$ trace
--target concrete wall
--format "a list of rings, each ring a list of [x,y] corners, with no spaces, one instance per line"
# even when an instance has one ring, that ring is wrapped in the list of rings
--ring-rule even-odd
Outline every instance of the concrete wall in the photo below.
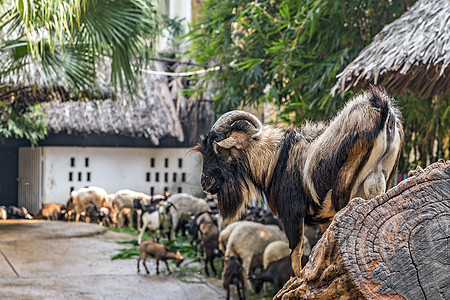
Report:
[[[98,147],[42,147],[43,170],[41,170],[43,195],[42,203],[65,203],[68,199],[71,190],[93,185],[102,187],[109,193],[114,193],[121,189],[129,189],[151,194],[159,194],[167,190],[175,193],[184,192],[199,196],[202,194],[200,182],[201,166],[201,156],[197,153],[187,153],[190,148],[120,148]]]

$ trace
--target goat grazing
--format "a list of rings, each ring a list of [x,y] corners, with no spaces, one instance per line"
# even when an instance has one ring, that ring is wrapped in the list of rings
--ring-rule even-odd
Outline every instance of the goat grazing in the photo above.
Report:
[[[338,211],[343,208],[354,196],[369,199],[384,192],[393,179],[403,141],[403,131],[400,112],[393,104],[393,100],[379,88],[374,88],[350,100],[338,114],[327,123],[320,122],[316,123],[308,122],[299,128],[263,125],[254,115],[241,111],[231,111],[220,117],[206,137],[202,137],[200,143],[193,149],[203,154],[203,168],[201,183],[204,191],[210,194],[217,194],[220,213],[225,220],[235,219],[241,214],[249,200],[255,198],[257,190],[263,191],[267,199],[267,204],[274,215],[280,220],[288,238],[294,272],[298,276],[301,269],[303,230],[304,224],[321,224],[324,231]]]
[[[274,295],[278,292],[289,279],[292,273],[291,267],[291,263],[289,255],[288,255],[280,259],[270,262],[266,268],[262,272],[255,274],[249,276],[250,281],[253,283],[255,291],[257,294],[260,292],[264,282],[271,282],[274,286]]]
[[[178,194],[174,194],[169,197],[167,201],[167,205],[166,212],[170,215],[172,226],[170,237],[173,241],[175,238],[175,231],[181,220],[189,221],[191,217],[202,213],[211,210],[207,203],[203,199],[197,198],[186,193],[180,193]]]
[[[72,201],[74,212],[75,210],[75,221],[78,222],[81,216],[81,213],[86,211],[86,205],[91,202],[98,208],[99,208],[107,204],[108,198],[108,194],[102,187],[91,186],[86,188],[82,188],[76,191],[71,191],[71,200],[70,198],[66,207],[70,207],[69,202]]]
[[[199,230],[201,234],[201,239],[203,247],[204,265],[205,272],[208,277],[209,275],[208,266],[208,262],[213,272],[215,277],[217,273],[214,264],[214,258],[219,257],[224,254],[219,251],[218,239],[219,233],[217,225],[211,222],[203,222],[200,226]]]
[[[11,205],[7,207],[7,219],[33,219],[33,215],[32,217],[31,214],[29,214],[26,208],[22,206],[21,208]]]
[[[163,244],[149,240],[146,240],[140,244],[140,256],[137,260],[137,268],[138,274],[140,271],[140,262],[142,259],[145,270],[149,275],[149,271],[146,265],[146,260],[147,256],[153,257],[156,261],[156,273],[159,274],[159,262],[160,260],[164,261],[169,274],[171,274],[167,260],[170,259],[175,260],[176,265],[177,267],[183,262],[184,258],[179,252],[173,252],[167,249],[167,247]]]
[[[239,257],[234,256],[230,256],[225,258],[224,264],[224,268],[222,274],[222,278],[223,286],[227,292],[226,299],[229,300],[230,298],[230,285],[235,285],[238,293],[239,299],[245,300],[245,288],[243,272],[242,261]],[[242,291],[242,297],[241,294],[241,289]]]
[[[144,193],[126,189],[117,191],[113,196],[111,193],[108,197],[113,206],[117,207],[118,214],[122,209],[127,208],[132,209],[132,216],[135,208],[137,212],[137,221],[138,219],[137,229],[140,230],[141,226],[140,222],[141,218],[142,210],[142,205],[145,206],[149,205],[151,203],[152,197]],[[133,223],[131,218],[131,223]],[[133,224],[130,225],[133,227]]]
[[[287,241],[285,234],[281,231],[279,227],[275,225],[264,225],[259,223],[248,221],[236,226],[229,236],[225,252],[225,256],[236,256],[241,258],[244,271],[244,276],[247,277],[254,266],[263,265],[263,253],[267,245],[274,241],[280,240],[288,242]]]
[[[64,204],[50,203],[48,204],[44,204],[41,209],[36,215],[35,218],[38,219],[56,220],[60,220],[63,218],[65,211],[65,206]]]

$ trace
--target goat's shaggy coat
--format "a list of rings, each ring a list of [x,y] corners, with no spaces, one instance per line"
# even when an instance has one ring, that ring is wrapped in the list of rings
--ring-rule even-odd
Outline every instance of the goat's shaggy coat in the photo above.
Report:
[[[308,122],[301,127],[262,126],[258,119],[249,113],[234,111],[226,114],[219,119],[206,137],[202,137],[201,143],[193,149],[203,153],[203,164],[202,185],[204,190],[211,194],[217,194],[220,213],[226,219],[235,219],[243,210],[247,201],[253,198],[257,190],[263,191],[266,196],[268,205],[273,214],[281,221],[289,241],[289,246],[292,251],[293,270],[298,275],[301,269],[303,223],[328,225],[338,210],[342,209],[354,196],[369,199],[384,192],[393,179],[403,141],[403,132],[400,113],[389,96],[376,87],[349,101],[336,117],[327,123],[320,122],[316,123]]]

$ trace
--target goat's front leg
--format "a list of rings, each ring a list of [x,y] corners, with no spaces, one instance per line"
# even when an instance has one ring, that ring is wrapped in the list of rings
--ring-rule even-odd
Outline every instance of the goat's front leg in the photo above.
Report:
[[[139,274],[140,270],[140,256],[137,260],[137,271]]]
[[[246,299],[245,296],[245,284],[243,282],[239,282],[237,286],[238,294],[240,300],[244,300]],[[241,296],[241,292],[240,292],[242,289],[242,299]]]
[[[156,272],[157,270],[156,274],[159,274],[159,261],[160,260],[156,259]]]
[[[302,269],[301,258],[302,260],[303,252],[302,250],[303,246],[304,226],[304,222],[303,218],[299,224],[298,233],[299,239],[293,250],[291,249],[291,258],[292,268],[296,277],[299,277]]]
[[[215,277],[217,274],[217,272],[214,265],[214,256],[212,256],[212,258],[210,260],[210,265],[214,275]]]
[[[170,276],[171,272],[169,268],[169,266],[167,260],[165,262],[166,267]]]
[[[137,230],[141,230],[142,223],[141,220],[142,213],[142,209],[137,209]]]

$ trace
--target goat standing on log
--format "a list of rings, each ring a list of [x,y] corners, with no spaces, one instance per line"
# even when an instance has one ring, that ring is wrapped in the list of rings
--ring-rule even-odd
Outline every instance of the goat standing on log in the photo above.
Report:
[[[217,194],[220,213],[224,219],[236,219],[245,208],[247,201],[255,197],[257,190],[262,190],[266,195],[268,207],[281,222],[289,240],[293,270],[298,277],[301,270],[302,247],[304,224],[320,224],[324,232],[336,213],[346,205],[354,196],[369,199],[384,192],[393,179],[403,141],[403,131],[400,112],[393,104],[393,100],[379,88],[373,88],[349,101],[336,117],[328,122],[308,122],[301,127],[265,126],[252,114],[241,111],[232,111],[225,114],[216,122],[206,137],[202,137],[199,145],[193,149],[203,154],[203,172],[201,181],[204,191],[210,194]]]

